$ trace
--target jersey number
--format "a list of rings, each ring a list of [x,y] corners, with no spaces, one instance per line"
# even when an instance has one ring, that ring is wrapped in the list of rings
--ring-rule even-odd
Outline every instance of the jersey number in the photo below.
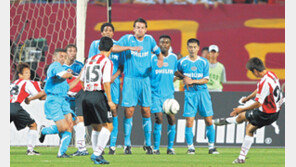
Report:
[[[18,95],[19,91],[19,86],[17,85],[12,84],[10,90],[10,95]]]
[[[99,78],[99,72],[100,66],[98,65],[94,65],[96,66],[89,66],[87,67],[86,76],[86,81],[87,83],[92,82],[97,82]],[[90,78],[90,75],[91,73],[95,75],[94,77]]]
[[[281,90],[278,85],[277,87],[276,85],[276,87],[273,92],[274,97],[277,99],[276,102],[276,103],[279,102],[280,98],[281,100]]]

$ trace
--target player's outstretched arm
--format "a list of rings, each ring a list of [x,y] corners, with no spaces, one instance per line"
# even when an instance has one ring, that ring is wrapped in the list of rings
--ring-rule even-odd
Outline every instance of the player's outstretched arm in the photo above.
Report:
[[[71,73],[67,72],[66,72],[61,76],[59,77],[66,79],[74,77],[73,76]]]
[[[46,97],[46,95],[45,91],[41,91],[39,92],[35,95],[25,99],[25,103],[27,104],[31,104],[29,103],[33,100],[39,99],[42,100],[46,99],[43,97]]]
[[[230,116],[235,116],[242,112],[249,110],[252,110],[260,107],[262,104],[257,101],[255,101],[252,105],[242,108],[234,108],[232,112],[231,111]]]
[[[143,48],[139,46],[140,47],[135,47],[125,46],[113,45],[111,52],[117,53],[120,52],[127,51],[128,50],[140,52]]]
[[[243,99],[242,98],[242,103],[244,103],[250,100],[251,99],[255,98],[255,97],[257,93],[257,89],[248,96]]]

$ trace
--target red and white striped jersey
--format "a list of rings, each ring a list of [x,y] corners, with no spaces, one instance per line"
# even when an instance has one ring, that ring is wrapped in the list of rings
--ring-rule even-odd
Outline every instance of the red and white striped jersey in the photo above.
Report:
[[[267,72],[261,79],[257,85],[257,93],[255,99],[257,101],[263,105],[258,109],[261,111],[265,113],[275,113],[279,111],[281,106],[283,102],[283,97],[278,77],[272,72],[271,71],[267,71]]]
[[[111,60],[107,57],[103,55],[99,54],[88,59],[83,70],[82,76],[81,77],[81,81],[85,82],[84,83],[84,89],[85,91],[89,91],[104,90],[104,88],[103,83],[110,82],[111,82],[112,71],[113,69],[113,64]]]
[[[68,94],[68,95],[73,97],[74,96],[82,89],[82,85],[81,82],[78,82],[78,84],[66,93]],[[77,77],[78,76],[74,76],[70,79],[67,79],[67,82],[70,83],[74,81]]]
[[[15,102],[22,103],[29,95],[33,96],[37,94],[37,93],[41,91],[41,87],[39,82],[35,81],[19,79],[10,84],[10,103],[17,103]]]

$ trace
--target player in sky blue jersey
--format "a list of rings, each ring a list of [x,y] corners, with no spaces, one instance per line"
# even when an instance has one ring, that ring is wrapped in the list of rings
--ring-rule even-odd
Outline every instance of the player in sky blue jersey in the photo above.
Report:
[[[145,34],[147,30],[147,23],[143,18],[139,18],[134,21],[134,34],[129,34],[125,35],[118,41],[118,45],[127,47],[134,46],[141,46],[142,50],[139,52],[129,50],[125,52],[124,59],[124,76],[122,96],[122,105],[125,109],[124,125],[125,145],[124,150],[125,154],[131,154],[131,142],[130,138],[132,126],[132,118],[134,111],[135,107],[138,103],[141,107],[141,110],[143,127],[145,135],[145,141],[144,150],[146,150],[146,154],[153,154],[151,143],[151,134],[152,128],[150,107],[151,105],[151,88],[149,76],[151,72],[151,58],[152,52],[158,56],[158,60],[157,64],[161,67],[163,64],[163,56],[153,37]]]
[[[193,143],[193,133],[192,129],[194,120],[197,112],[204,118],[206,126],[206,135],[208,139],[209,150],[209,154],[219,154],[214,146],[215,138],[215,130],[212,121],[213,112],[211,98],[206,85],[209,79],[209,64],[208,60],[204,58],[197,55],[199,48],[199,40],[192,38],[187,41],[187,47],[189,55],[183,58],[178,61],[178,71],[182,73],[185,77],[183,82],[190,87],[185,87],[185,99],[184,110],[183,115],[186,119],[185,138],[188,145],[188,154],[195,154],[195,149]]]
[[[71,110],[69,103],[65,99],[67,95],[68,90],[74,87],[79,81],[79,77],[76,79],[69,85],[66,80],[67,78],[71,78],[73,75],[65,70],[61,65],[64,64],[65,58],[67,55],[65,50],[61,49],[56,49],[53,58],[54,62],[50,65],[47,71],[47,79],[44,90],[47,95],[45,103],[45,114],[47,119],[52,120],[57,124],[47,127],[41,125],[40,132],[40,136],[39,140],[42,144],[45,138],[45,135],[52,134],[59,134],[61,139],[60,146],[58,153],[58,158],[69,158],[70,156],[66,154],[67,149],[70,143],[72,133],[73,123],[72,114],[75,118],[75,113]]]
[[[89,154],[86,148],[85,142],[86,132],[84,124],[82,109],[79,109],[80,104],[78,104],[79,103],[81,102],[80,99],[82,95],[83,91],[83,90],[78,91],[80,92],[74,93],[68,93],[68,95],[66,99],[70,104],[71,109],[74,111],[77,116],[77,120],[74,122],[74,126],[73,127],[75,131],[75,146],[77,147],[77,151],[70,155],[77,156],[82,156],[89,155]],[[64,63],[63,67],[67,70],[71,71],[74,76],[77,77],[80,73],[83,67],[83,63],[76,60],[77,54],[77,49],[76,45],[72,44],[68,44],[65,49],[67,53],[67,56]],[[75,101],[78,101],[76,105]]]
[[[118,132],[118,120],[117,111],[119,102],[120,94],[120,80],[118,76],[123,72],[123,57],[124,52],[112,52],[109,57],[113,64],[113,73],[111,79],[111,94],[112,100],[116,105],[116,109],[112,110],[113,120],[113,129],[111,133],[110,140],[109,154],[115,154],[115,151]],[[108,37],[112,39],[114,35],[114,26],[110,23],[103,23],[101,27],[101,33],[102,37]],[[99,46],[100,40],[94,40],[90,46],[88,58],[90,58],[100,53]],[[118,42],[114,40],[113,39],[113,43],[115,44]]]
[[[157,65],[157,59],[156,55],[152,55],[151,65],[152,67],[150,79],[151,83],[152,101],[151,109],[151,113],[155,115],[156,120],[154,124],[153,139],[154,137],[154,149],[153,154],[160,154],[159,147],[161,139],[162,126],[163,118],[163,113],[162,106],[165,100],[170,99],[174,99],[174,84],[173,86],[174,74],[177,69],[177,56],[173,53],[169,51],[171,44],[171,40],[170,36],[166,35],[162,35],[159,39],[159,46],[164,57],[164,64],[160,69]],[[171,114],[167,116],[168,124],[167,131],[168,137],[168,141],[167,154],[175,154],[173,147],[176,131],[175,119],[175,115]]]

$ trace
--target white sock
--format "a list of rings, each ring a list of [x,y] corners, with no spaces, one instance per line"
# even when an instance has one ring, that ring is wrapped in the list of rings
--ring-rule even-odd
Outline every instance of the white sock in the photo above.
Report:
[[[214,143],[208,143],[208,148],[210,149],[214,149]]]
[[[248,152],[251,147],[252,144],[254,140],[254,137],[246,135],[243,142],[240,153],[239,158],[240,159],[244,159],[245,161],[245,158]]]
[[[27,134],[27,141],[28,139],[27,144],[27,150],[33,151],[36,144],[38,134],[37,130],[29,130]]]
[[[274,128],[276,134],[279,134],[280,132],[279,126],[277,125],[276,121],[271,124]]]
[[[97,147],[95,151],[94,149],[94,155],[99,156],[101,155],[109,140],[111,132],[106,128],[104,127],[103,126],[98,137]]]
[[[188,149],[195,149],[193,144],[189,145],[188,144]]]
[[[91,140],[92,142],[92,146],[94,153],[96,151],[97,145],[98,137],[100,133],[99,131],[92,130]]]
[[[75,134],[76,147],[77,147],[79,151],[84,151],[86,150],[85,141],[85,127],[83,122],[79,122],[78,124],[74,126]]]
[[[238,116],[236,116],[234,117],[225,118],[227,119],[225,120],[231,124],[237,124],[237,121],[236,120]]]

